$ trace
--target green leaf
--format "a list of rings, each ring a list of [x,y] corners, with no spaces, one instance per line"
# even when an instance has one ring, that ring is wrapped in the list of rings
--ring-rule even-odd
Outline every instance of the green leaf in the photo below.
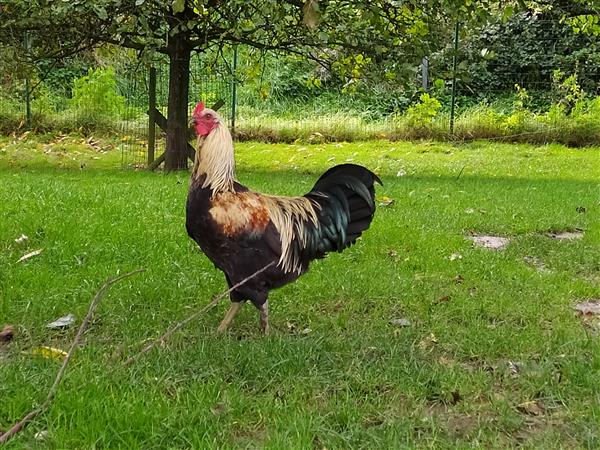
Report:
[[[253,21],[249,19],[244,19],[246,20],[241,21],[240,26],[243,31],[247,32],[252,31],[255,27],[255,25]]]
[[[502,21],[505,23],[513,16],[514,12],[514,6],[512,5],[507,5],[502,12]]]
[[[172,7],[173,13],[175,13],[175,14],[183,12],[185,8],[185,0],[173,0]]]
[[[101,6],[97,5],[94,5],[93,7],[94,11],[99,18],[103,20],[106,20],[108,17],[108,15],[105,8]]]

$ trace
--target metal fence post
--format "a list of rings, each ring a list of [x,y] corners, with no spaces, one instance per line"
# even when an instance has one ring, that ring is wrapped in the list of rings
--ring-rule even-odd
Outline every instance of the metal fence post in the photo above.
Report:
[[[155,156],[155,133],[156,129],[154,112],[156,109],[156,67],[151,67],[149,71],[149,108],[148,113],[149,117],[148,126],[148,145],[147,160],[148,168],[154,162]]]
[[[455,25],[454,36],[454,49],[453,60],[452,89],[451,102],[450,125],[450,133],[454,134],[455,107],[456,99],[456,78],[457,60],[458,46],[459,24],[458,20]]]
[[[31,128],[31,109],[30,88],[29,80],[28,76],[25,80],[25,88],[24,86],[25,92],[26,114],[26,128],[29,129]]]
[[[25,90],[26,116],[26,128],[29,129],[31,128],[32,117],[31,116],[31,99],[30,84],[29,75],[27,75],[25,79]],[[28,35],[26,32],[24,35],[24,46],[27,51],[29,50],[29,42]]]
[[[429,83],[429,60],[427,56],[424,56],[422,60],[422,86],[424,91],[428,93],[429,87],[428,89]]]
[[[233,54],[232,71],[232,92],[231,115],[231,123],[232,133],[235,134],[236,117],[237,95],[237,77],[236,73],[237,69],[238,51],[238,47],[235,45]]]

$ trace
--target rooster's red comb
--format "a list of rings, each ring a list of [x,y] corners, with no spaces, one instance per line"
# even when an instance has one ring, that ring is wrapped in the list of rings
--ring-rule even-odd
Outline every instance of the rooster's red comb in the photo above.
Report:
[[[201,103],[198,103],[194,110],[193,114],[196,115],[200,114],[203,110],[205,107],[205,106],[204,102],[199,102]]]

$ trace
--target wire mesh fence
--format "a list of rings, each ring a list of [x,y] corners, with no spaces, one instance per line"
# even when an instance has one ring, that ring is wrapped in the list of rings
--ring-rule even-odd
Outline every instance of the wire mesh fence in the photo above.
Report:
[[[522,13],[477,30],[461,28],[461,24],[450,24],[428,55],[404,54],[402,64],[408,68],[397,83],[392,79],[354,93],[325,69],[272,52],[254,52],[241,46],[236,70],[233,49],[210,55],[196,54],[191,58],[188,113],[200,99],[210,106],[220,100],[225,104],[219,111],[241,140],[314,143],[348,140],[433,138],[456,139],[520,139],[532,142],[558,141],[577,144],[600,143],[600,103],[586,111],[577,110],[577,101],[600,96],[600,46],[597,37],[574,31],[559,15],[546,12]],[[119,114],[118,125],[122,163],[125,167],[147,167],[150,147],[156,157],[165,151],[165,132],[155,124],[151,133],[149,117],[151,90],[150,67],[155,69],[155,107],[164,117],[168,115],[168,60],[156,57],[151,64],[129,57],[119,61],[116,71],[117,90],[124,100],[124,111]],[[49,107],[61,113],[73,103],[63,95],[60,105],[47,105],[39,94],[43,85],[33,90],[32,102],[24,101],[26,87],[20,81],[9,97],[0,97],[1,106],[14,105],[0,108],[0,124],[18,127],[26,121],[28,104],[34,117]],[[61,91],[70,91],[72,82],[55,69],[46,85],[58,85]],[[15,111],[16,122],[6,122],[2,109]],[[312,78],[322,81],[322,86],[306,88]],[[86,124],[77,122],[72,129],[79,129]],[[566,128],[564,117],[571,120]],[[253,78],[246,75],[254,70]],[[429,98],[421,97],[427,91]]]
[[[168,59],[155,59],[152,64],[141,67],[131,67],[124,77],[125,81],[121,89],[121,94],[126,98],[126,120],[121,121],[120,128],[122,134],[121,143],[122,165],[135,168],[146,167],[148,160],[150,127],[154,126],[154,145],[150,141],[151,152],[157,156],[165,151],[165,132],[155,123],[150,121],[148,115],[150,94],[153,89],[155,97],[155,107],[166,118],[168,114],[168,96],[169,74]],[[224,102],[219,112],[231,125],[232,121],[233,87],[233,74],[229,64],[221,59],[215,69],[215,62],[208,63],[196,54],[190,59],[190,80],[188,98],[188,117],[199,100],[210,106],[219,101]],[[155,75],[155,81],[151,83],[151,72],[153,68]]]
[[[221,111],[231,124],[235,123],[235,134],[238,139],[278,142],[314,142],[373,139],[392,139],[434,137],[463,140],[472,138],[529,140],[537,143],[559,138],[565,126],[549,113],[553,105],[564,115],[569,115],[577,100],[587,95],[589,99],[600,94],[600,49],[592,36],[576,32],[557,16],[547,17],[548,13],[524,13],[504,23],[500,22],[476,31],[449,26],[446,45],[421,60],[417,55],[405,55],[407,61],[414,61],[411,79],[401,85],[367,101],[353,101],[357,96],[348,93],[344,86],[328,86],[326,90],[315,90],[307,95],[299,89],[286,79],[296,74],[280,70],[290,61],[273,54],[264,60],[261,70],[274,78],[251,88],[236,82],[231,60],[222,60],[207,70],[206,64],[198,57],[191,70],[190,107],[201,98],[209,104],[222,98],[227,106]],[[160,65],[158,102],[163,110],[166,103],[166,65]],[[600,141],[600,125],[593,124],[584,132],[591,134],[580,142],[586,143]],[[143,164],[145,156],[143,146],[138,145],[136,164]],[[252,53],[242,52],[240,65],[246,65],[244,58],[253,58]],[[424,92],[428,92],[433,99],[419,100]],[[272,89],[268,96],[261,92],[265,85]],[[158,141],[157,152],[164,148],[163,139]],[[237,86],[242,95],[233,94]]]

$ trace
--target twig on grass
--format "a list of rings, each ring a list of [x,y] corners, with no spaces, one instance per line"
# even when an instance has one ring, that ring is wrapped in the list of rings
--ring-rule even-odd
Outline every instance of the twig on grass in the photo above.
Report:
[[[90,303],[87,314],[81,324],[75,337],[50,389],[45,400],[42,405],[28,413],[18,422],[0,436],[0,444],[4,444],[10,439],[23,429],[34,419],[39,415],[45,412],[53,401],[66,370],[67,366],[79,344],[83,335],[87,329],[95,311],[100,302],[106,294],[109,288],[116,283],[126,278],[145,270],[141,268],[125,274],[107,280],[93,298]]]
[[[141,350],[124,361],[123,365],[127,366],[133,362],[142,355],[146,353],[159,344],[162,343],[175,332],[182,328],[188,323],[194,320],[212,308],[222,299],[230,293],[258,275],[276,263],[276,261],[271,262],[254,273],[217,296],[209,303],[199,310],[195,312],[182,321],[172,326],[162,335],[152,341]]]

